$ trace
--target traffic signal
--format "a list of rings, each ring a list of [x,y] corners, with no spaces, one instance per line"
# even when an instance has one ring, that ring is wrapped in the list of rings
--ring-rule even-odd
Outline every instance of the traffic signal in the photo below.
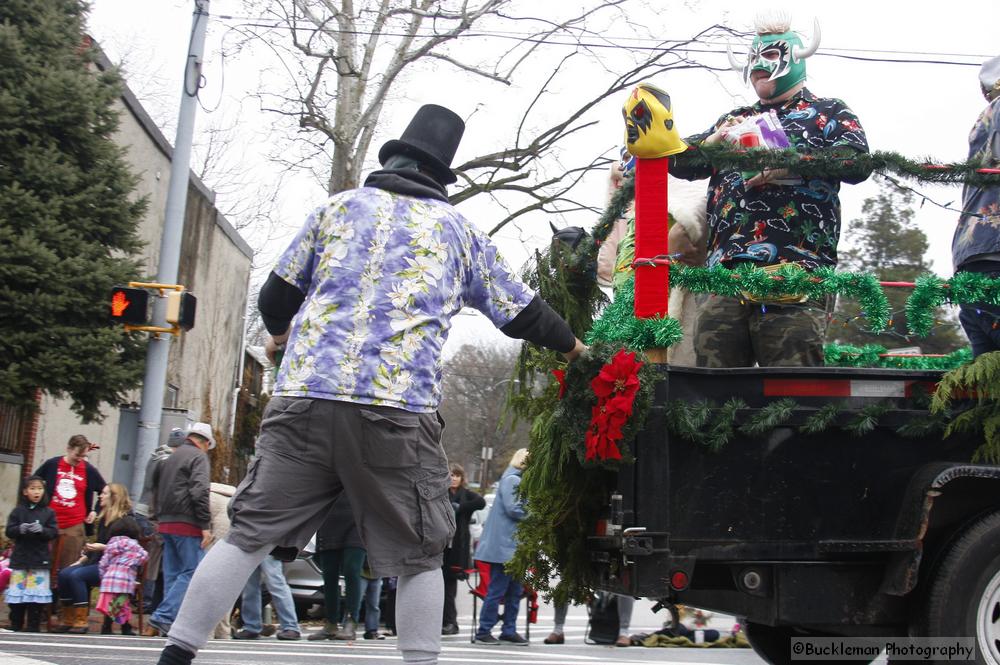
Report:
[[[193,327],[195,322],[196,298],[193,294],[185,291],[175,291],[167,293],[167,306],[165,318],[167,322],[176,325],[185,331],[189,330]]]
[[[116,286],[112,289],[110,306],[112,319],[119,322],[132,325],[146,325],[148,318],[149,292],[142,288],[135,288],[124,286]]]

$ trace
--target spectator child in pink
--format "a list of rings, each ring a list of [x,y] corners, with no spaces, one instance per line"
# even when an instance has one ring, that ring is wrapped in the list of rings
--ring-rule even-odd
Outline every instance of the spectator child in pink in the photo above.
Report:
[[[100,582],[100,593],[96,609],[106,615],[101,634],[110,634],[112,621],[119,624],[123,635],[134,634],[130,623],[131,615],[130,600],[136,586],[140,568],[147,561],[148,553],[139,545],[140,529],[137,522],[132,517],[124,517],[111,525],[109,532],[109,540],[99,563]]]

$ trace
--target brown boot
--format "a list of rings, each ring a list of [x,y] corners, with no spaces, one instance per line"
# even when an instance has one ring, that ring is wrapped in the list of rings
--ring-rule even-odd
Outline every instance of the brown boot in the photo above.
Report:
[[[56,626],[50,630],[50,632],[57,633],[63,633],[67,632],[72,628],[74,616],[73,612],[74,608],[70,605],[64,604],[59,607],[58,616],[58,620]]]
[[[77,606],[72,607],[73,619],[71,628],[67,632],[75,634],[84,634],[88,632],[89,626],[89,605]]]

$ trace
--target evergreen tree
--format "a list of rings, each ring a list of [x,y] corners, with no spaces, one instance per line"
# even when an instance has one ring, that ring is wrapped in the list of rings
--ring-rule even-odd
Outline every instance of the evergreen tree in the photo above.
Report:
[[[840,270],[875,273],[881,281],[912,281],[920,275],[933,272],[925,257],[929,244],[924,232],[915,225],[912,193],[885,183],[877,196],[865,200],[862,211],[863,216],[850,222],[846,233],[854,247],[840,252]],[[891,329],[881,334],[867,333],[865,319],[859,317],[857,302],[839,300],[829,337],[840,343],[857,345],[876,344],[889,348],[904,346],[919,346],[924,353],[948,353],[968,344],[957,328],[957,322],[940,309],[936,318],[945,324],[934,328],[931,335],[924,337],[908,336],[904,308],[911,289],[887,287],[886,292],[893,313]],[[849,322],[846,327],[837,323]]]
[[[99,420],[101,403],[121,403],[125,392],[139,385],[145,344],[141,336],[127,334],[109,322],[110,287],[135,278],[139,270],[133,256],[142,247],[136,229],[146,204],[132,197],[137,180],[125,163],[123,150],[112,140],[119,121],[114,105],[121,92],[117,73],[100,71],[94,66],[95,52],[81,31],[86,5],[78,0],[3,0],[0,4],[0,357],[0,403],[33,409],[36,390],[72,399],[74,410],[86,421]]]

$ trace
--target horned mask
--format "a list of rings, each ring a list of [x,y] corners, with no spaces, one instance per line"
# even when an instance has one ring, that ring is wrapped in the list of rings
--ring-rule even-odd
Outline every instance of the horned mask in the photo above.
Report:
[[[776,81],[774,96],[781,95],[806,78],[806,59],[815,53],[820,43],[821,33],[818,20],[816,20],[811,41],[808,47],[804,46],[799,36],[790,30],[775,34],[759,34],[754,38],[744,61],[740,62],[733,54],[730,48],[727,52],[733,69],[741,72],[745,83],[749,85],[752,71],[764,71],[769,73],[769,80]]]

